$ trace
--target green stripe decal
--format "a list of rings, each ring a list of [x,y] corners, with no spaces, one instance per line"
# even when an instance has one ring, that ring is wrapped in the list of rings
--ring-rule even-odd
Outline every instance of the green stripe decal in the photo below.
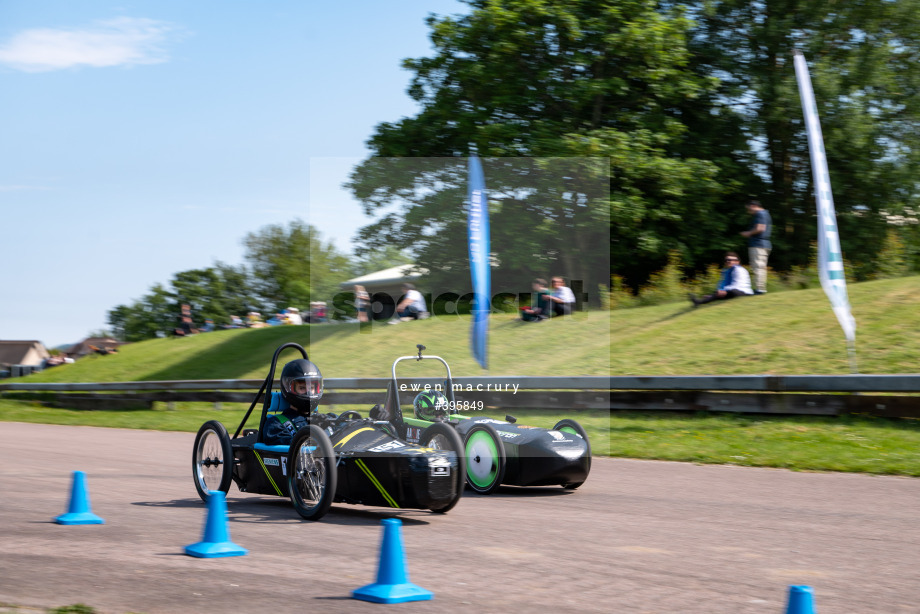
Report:
[[[283,496],[282,492],[275,483],[269,472],[262,459],[258,453],[254,451],[254,454],[258,460],[270,482],[275,490],[279,496]]]
[[[356,464],[367,476],[383,496],[384,498],[392,507],[397,508],[399,507],[364,463],[362,459],[356,459]]]

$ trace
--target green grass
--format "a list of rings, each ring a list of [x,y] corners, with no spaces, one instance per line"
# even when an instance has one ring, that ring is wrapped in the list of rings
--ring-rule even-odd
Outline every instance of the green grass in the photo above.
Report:
[[[680,461],[788,468],[798,470],[840,471],[920,476],[920,421],[853,416],[829,417],[808,416],[784,417],[729,414],[649,414],[623,413],[612,416],[610,424],[610,448],[616,456]]]
[[[511,315],[494,315],[491,326],[489,375],[581,375],[848,374],[850,370],[844,338],[823,291],[819,289],[773,293],[690,309],[685,303],[577,315],[572,319],[529,324],[515,321]],[[914,420],[729,415],[631,414],[598,412],[534,411],[514,411],[522,423],[551,427],[561,417],[574,417],[587,425],[595,453],[629,457],[779,467],[806,470],[856,471],[920,476],[920,424]],[[223,331],[181,339],[160,339],[124,346],[118,355],[86,357],[75,364],[55,368],[22,381],[75,382],[191,379],[264,379],[273,352],[282,342],[295,341],[305,346],[326,377],[388,377],[394,357],[414,354],[417,342],[427,346],[426,353],[440,355],[450,363],[454,377],[484,374],[468,353],[469,318],[454,317],[374,327],[363,332],[355,325],[330,325]],[[914,277],[850,285],[851,307],[858,326],[856,348],[860,373],[914,373],[920,362],[920,278]],[[246,408],[226,404],[221,412],[206,404],[178,404],[173,412],[158,404],[154,410],[87,412],[51,409],[9,399],[0,401],[0,420],[192,431],[215,416],[234,430]],[[400,376],[441,375],[439,362],[400,363]]]
[[[504,313],[492,316],[489,375],[608,375],[797,374],[848,374],[850,370],[843,333],[821,289],[774,293],[692,308],[686,303],[582,314],[568,320],[523,323]],[[469,318],[454,316],[393,325],[376,325],[366,333],[349,324],[220,331],[187,338],[158,339],[124,346],[116,356],[91,355],[77,362],[33,375],[22,381],[51,382],[264,378],[273,352],[283,341],[302,343],[327,377],[387,377],[394,357],[414,354],[417,342],[427,346],[426,353],[444,356],[456,377],[484,374],[469,353]],[[914,373],[920,364],[920,276],[849,285],[852,310],[857,323],[856,354],[860,373]],[[439,374],[440,365],[427,362],[412,366],[405,374]]]

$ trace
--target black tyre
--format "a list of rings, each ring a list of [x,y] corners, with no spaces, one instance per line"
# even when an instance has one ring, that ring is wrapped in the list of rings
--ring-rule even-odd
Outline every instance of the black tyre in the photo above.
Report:
[[[455,495],[444,505],[430,510],[439,513],[445,513],[454,507],[460,499],[463,492],[466,466],[463,442],[453,426],[441,422],[432,424],[423,431],[419,440],[419,446],[440,450],[451,450],[456,453],[458,466],[454,480]]]
[[[234,459],[229,435],[225,427],[220,422],[212,420],[202,425],[196,436],[193,452],[193,477],[196,489],[202,500],[207,502],[210,491],[220,491],[227,493],[231,484]]]
[[[570,419],[563,419],[556,423],[552,430],[558,431],[575,435],[583,439],[587,447],[586,453],[588,460],[588,469],[590,472],[591,454],[591,448],[589,439],[585,430],[577,421]],[[581,482],[563,483],[562,486],[568,489],[576,489],[585,482]]]
[[[485,495],[490,494],[496,490],[503,480],[506,467],[506,458],[504,448],[500,437],[494,427],[487,423],[476,423],[466,434],[464,443],[467,466],[467,483],[475,492]]]
[[[291,500],[296,511],[306,520],[318,520],[327,513],[335,496],[337,481],[336,459],[331,442],[325,432],[316,425],[310,425],[299,430],[293,439],[290,449],[288,463],[289,468],[288,483]]]

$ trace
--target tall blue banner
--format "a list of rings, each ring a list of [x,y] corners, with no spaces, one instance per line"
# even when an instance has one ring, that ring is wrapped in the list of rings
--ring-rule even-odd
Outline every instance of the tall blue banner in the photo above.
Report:
[[[488,332],[491,296],[490,237],[487,199],[483,171],[479,158],[474,155],[469,158],[468,221],[468,240],[470,267],[474,299],[472,307],[471,342],[471,351],[474,358],[484,370],[488,368]]]

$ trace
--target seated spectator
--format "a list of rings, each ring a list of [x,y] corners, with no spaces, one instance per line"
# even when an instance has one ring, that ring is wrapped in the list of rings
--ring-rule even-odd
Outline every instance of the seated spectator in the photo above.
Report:
[[[550,303],[549,299],[550,293],[546,286],[546,279],[538,278],[533,280],[532,284],[533,296],[533,302],[531,306],[525,307],[521,307],[521,319],[524,321],[540,321],[550,317]]]
[[[261,313],[252,311],[254,312],[248,312],[247,317],[246,326],[250,328],[260,328],[269,326],[261,320]]]
[[[574,294],[570,288],[566,286],[562,277],[553,277],[552,282],[553,290],[548,298],[553,315],[559,316],[568,315],[572,313],[576,300]]]
[[[397,315],[402,320],[416,320],[427,316],[427,308],[425,300],[422,294],[410,283],[405,283],[402,287],[404,296],[396,308]]]
[[[204,323],[199,332],[211,332],[215,330],[213,319],[207,318]]]
[[[695,307],[716,300],[723,300],[753,294],[749,273],[740,263],[738,255],[734,252],[727,252],[725,256],[726,267],[723,271],[714,293],[698,298],[690,293],[689,298]]]
[[[287,324],[296,325],[303,325],[303,319],[299,312],[299,308],[291,307],[287,309]]]
[[[180,318],[180,324],[174,331],[175,336],[187,336],[192,334],[196,334],[198,330],[194,328],[191,318],[187,315],[182,315]]]
[[[312,324],[324,323],[328,321],[327,316],[327,304],[323,301],[312,301],[310,304],[310,309],[305,318],[303,318],[305,322]]]

